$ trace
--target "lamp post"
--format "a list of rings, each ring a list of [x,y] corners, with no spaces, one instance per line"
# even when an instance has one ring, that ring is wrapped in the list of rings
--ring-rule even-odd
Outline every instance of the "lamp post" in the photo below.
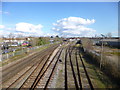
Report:
[[[100,70],[102,68],[103,56],[103,40],[105,36],[102,34],[101,33],[102,39],[102,44],[101,49],[101,53],[100,66]]]

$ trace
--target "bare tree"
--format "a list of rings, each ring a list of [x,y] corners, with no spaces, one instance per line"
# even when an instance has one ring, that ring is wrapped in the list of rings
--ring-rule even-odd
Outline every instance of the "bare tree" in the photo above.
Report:
[[[23,34],[17,34],[17,37],[19,41],[20,39],[19,44],[21,45],[23,41],[22,41],[24,37]]]
[[[106,37],[110,37],[108,38],[112,37],[112,32],[111,34],[110,32],[106,34]]]
[[[8,35],[9,39],[10,45],[12,45],[12,41],[14,40],[15,36],[13,33],[11,33]]]
[[[17,38],[23,38],[23,35],[21,34],[17,34]]]

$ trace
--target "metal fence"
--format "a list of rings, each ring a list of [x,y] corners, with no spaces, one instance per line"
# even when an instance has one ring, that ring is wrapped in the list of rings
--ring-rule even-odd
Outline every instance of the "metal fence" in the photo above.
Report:
[[[44,47],[49,45],[51,44],[44,44],[46,45],[37,46],[30,48],[23,48],[22,50],[9,53],[4,54],[2,55],[1,53],[0,57],[1,55],[1,61],[11,58],[15,56],[20,55],[25,53],[29,53],[29,54],[35,51],[39,48]]]
[[[101,60],[101,53],[97,53],[97,52],[93,50],[89,50],[85,48],[84,47],[84,51],[92,55],[92,56],[97,58],[99,63],[101,63],[104,65],[102,66],[107,65],[108,65],[108,64],[113,66],[118,70],[120,70],[120,67],[119,56],[116,56],[116,58],[113,57],[112,59],[112,56],[106,56],[106,54],[103,54],[103,55],[102,59],[103,57],[102,63]]]

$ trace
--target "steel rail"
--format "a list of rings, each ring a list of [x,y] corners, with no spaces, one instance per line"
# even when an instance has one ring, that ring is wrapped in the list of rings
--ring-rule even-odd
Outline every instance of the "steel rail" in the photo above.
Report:
[[[79,89],[77,81],[75,74],[74,68],[72,63],[71,56],[71,55],[73,48],[72,49],[70,53],[70,47],[68,51],[69,55],[70,63],[71,67],[74,80],[75,86],[77,90]]]
[[[63,49],[62,48],[57,58],[57,61],[56,61],[51,73],[45,85],[44,90],[46,90],[47,87],[49,83],[54,71],[56,67],[57,63],[58,62],[61,55]]]
[[[2,84],[3,84],[11,77],[7,75],[10,73],[8,72],[5,72],[4,74],[3,70],[6,71],[6,70],[9,71],[8,70],[12,72],[14,68],[18,67],[20,67],[20,69],[17,68],[17,72],[15,69],[14,73],[11,73],[11,76],[13,76],[19,72],[21,70],[25,68],[25,65],[30,65],[31,63],[31,62],[35,61],[35,58],[37,58],[41,56],[41,54],[47,51],[47,49],[50,49],[51,47],[50,45],[50,47],[41,51],[40,51],[36,54],[34,54],[27,58],[25,58],[22,60],[17,62],[13,65],[11,67],[7,67],[2,70],[3,74],[2,80]],[[54,45],[52,46],[58,46],[58,44]],[[21,66],[22,64],[22,68]]]
[[[79,56],[80,60],[82,63],[86,76],[88,80],[88,82],[90,86],[91,90],[94,90],[92,83],[89,76],[87,72],[86,67],[84,64],[83,60],[80,53],[79,52]]]
[[[40,63],[38,65],[30,75],[21,86],[19,89],[20,90],[30,77],[35,71],[38,67],[39,67]],[[54,47],[54,48],[48,55],[48,57],[46,61],[47,61],[50,56],[56,47]],[[45,54],[41,61],[43,61],[43,60],[46,56],[48,54]]]
[[[82,90],[82,85],[80,72],[78,63],[77,52],[77,48],[76,50],[75,56],[76,60],[77,70],[78,76],[78,80],[80,88],[80,90]]]
[[[39,79],[37,79],[41,76],[40,75],[42,72],[49,59],[52,53],[51,53],[43,65],[39,73],[35,79],[31,87],[29,88],[32,90],[32,88],[36,86],[39,81]]]
[[[55,56],[54,56],[52,60],[44,71],[41,76],[38,76],[40,78],[36,78],[36,82],[35,80],[34,82],[30,88],[30,90],[31,90],[35,89],[38,83],[44,75],[53,61],[57,55],[59,51],[58,51]],[[43,63],[45,64],[41,67],[44,68],[46,64],[47,63]],[[40,71],[40,74],[39,75],[42,73]]]
[[[65,57],[65,90],[68,90],[67,77],[67,57],[68,53],[66,48],[66,50],[65,54],[66,52]]]
[[[11,87],[19,80],[28,72],[35,66],[36,66],[37,62],[38,64],[39,62],[38,67],[39,65],[46,56],[48,54],[43,55],[40,59],[39,57],[39,60],[41,60],[34,63],[36,64],[34,64],[27,70],[20,76],[12,83],[9,85],[10,86],[5,89],[9,89]],[[38,58],[37,56],[35,59],[38,59]]]
[[[26,71],[18,78],[12,83],[11,84],[10,86],[5,89],[7,90],[19,80],[22,78],[20,77],[22,77],[35,66],[35,64],[39,63],[37,62],[33,65]],[[38,65],[39,67],[39,65],[41,62],[41,60]],[[45,57],[44,55],[43,59]]]

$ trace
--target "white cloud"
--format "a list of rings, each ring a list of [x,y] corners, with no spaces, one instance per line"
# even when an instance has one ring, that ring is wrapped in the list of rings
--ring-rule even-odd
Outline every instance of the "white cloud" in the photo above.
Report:
[[[54,27],[52,29],[62,35],[71,36],[93,36],[96,31],[96,30],[91,29],[93,28],[87,28],[86,25],[89,25],[95,23],[95,21],[93,18],[92,20],[80,18],[78,17],[67,17],[69,18],[64,18],[60,20],[56,20],[58,21],[55,23],[53,23]]]
[[[4,25],[0,25],[0,39],[4,34],[4,30],[2,30],[6,27]]]
[[[9,12],[5,11],[0,11],[0,14],[9,14]]]
[[[4,25],[0,25],[0,29],[2,29],[6,27]]]
[[[8,36],[10,32],[11,33],[15,34],[15,36],[19,35],[20,34],[24,36],[44,36],[44,32],[42,31],[42,27],[44,27],[40,24],[36,25],[28,23],[22,22],[18,23],[15,25],[15,28],[7,27],[3,26],[5,25],[0,25],[0,36]]]
[[[0,31],[0,37],[9,35],[11,33],[9,31],[1,30]]]
[[[5,37],[9,35],[10,33],[14,33],[15,29],[13,28],[9,28],[4,25],[0,25],[0,36],[5,36]]]
[[[0,30],[0,37],[3,36],[3,30]]]
[[[4,14],[9,14],[9,12],[4,12]]]
[[[57,33],[47,33],[43,35],[44,37],[49,36],[49,37],[52,36],[57,36],[59,34]]]
[[[19,32],[30,34],[30,35],[32,34],[36,35],[34,34],[38,35],[42,35],[43,34],[42,29],[43,26],[40,24],[36,25],[28,23],[22,22],[21,23],[17,23],[16,25],[16,29],[15,30]]]

